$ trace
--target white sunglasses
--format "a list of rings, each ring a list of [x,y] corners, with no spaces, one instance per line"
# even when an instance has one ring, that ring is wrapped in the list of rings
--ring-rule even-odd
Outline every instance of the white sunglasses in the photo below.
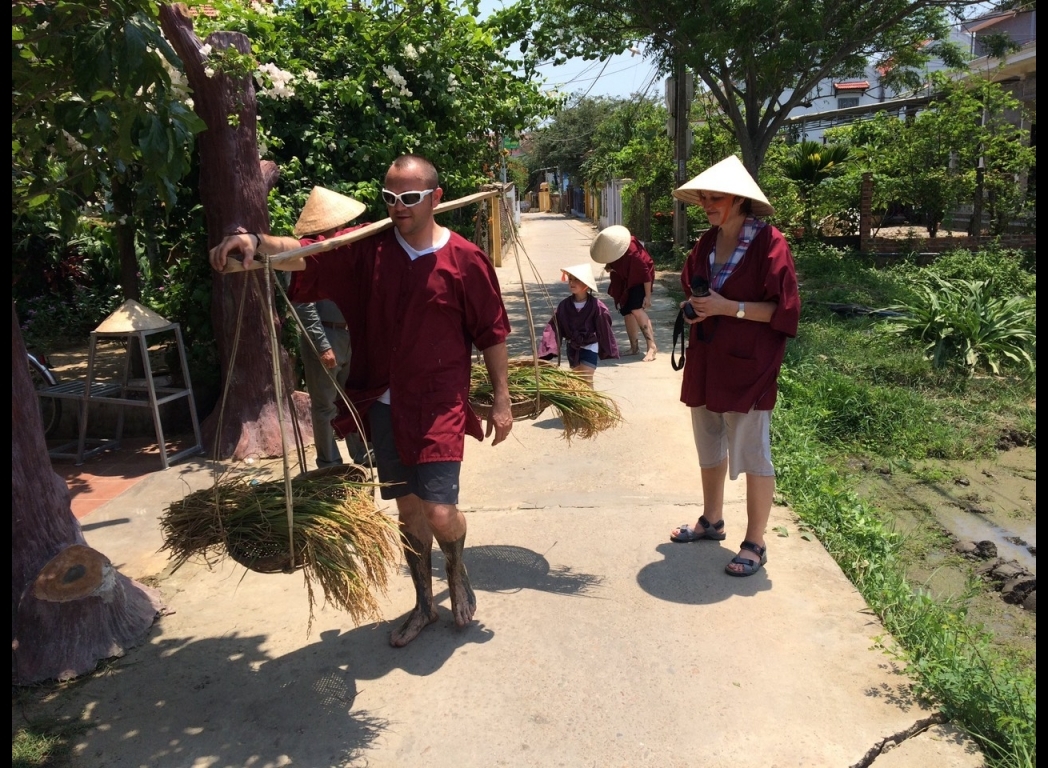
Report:
[[[399,202],[408,208],[416,206],[420,203],[429,195],[433,193],[436,189],[430,189],[418,191],[406,191],[398,194],[386,189],[382,189],[382,197],[384,201],[388,206],[393,207]]]

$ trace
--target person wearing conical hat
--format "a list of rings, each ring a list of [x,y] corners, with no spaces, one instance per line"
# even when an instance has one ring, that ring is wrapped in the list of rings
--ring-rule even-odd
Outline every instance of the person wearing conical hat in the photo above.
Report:
[[[539,350],[539,357],[550,360],[560,355],[560,343],[562,339],[566,342],[566,352],[570,369],[585,379],[592,388],[594,373],[600,359],[619,358],[619,352],[612,328],[611,314],[605,304],[594,296],[597,286],[590,263],[584,263],[565,267],[561,269],[571,294],[559,303],[553,316],[544,330]]]
[[[382,498],[396,500],[405,558],[414,586],[416,605],[388,637],[392,647],[405,647],[438,619],[430,553],[435,539],[443,554],[454,625],[465,628],[474,620],[477,603],[463,560],[468,521],[458,507],[460,474],[467,434],[479,440],[493,434],[492,447],[507,440],[513,425],[508,379],[508,317],[492,262],[482,250],[434,219],[443,194],[437,170],[430,160],[417,155],[401,155],[387,168],[381,193],[392,227],[318,255],[285,260],[274,266],[295,273],[290,298],[298,301],[335,300],[347,320],[354,347],[346,389],[372,442]],[[235,251],[241,254],[244,268],[251,268],[257,253],[273,255],[299,248],[300,240],[269,235],[228,235],[208,253],[212,268],[222,272]],[[486,430],[468,402],[474,348],[481,352],[494,393]]]
[[[770,417],[777,398],[777,381],[788,339],[797,334],[801,306],[792,253],[782,233],[762,219],[773,214],[773,207],[737,157],[728,157],[674,191],[674,198],[703,207],[711,227],[694,246],[680,276],[687,300],[681,304],[691,328],[680,399],[689,406],[700,466],[704,508],[695,525],[685,524],[673,530],[670,538],[675,542],[720,541],[726,538],[723,510],[725,478],[746,474],[747,518],[746,534],[738,553],[724,569],[731,576],[751,576],[767,563],[766,531],[776,485],[770,447]]]
[[[338,391],[344,390],[350,369],[351,343],[346,321],[335,302],[328,300],[292,304],[305,330],[300,333],[300,352],[306,386],[311,402],[311,416],[318,469],[343,464],[338,437],[332,423],[338,415],[341,398]],[[316,185],[312,190],[294,227],[295,238],[314,239],[331,237],[367,209],[360,201]],[[363,438],[352,430],[345,435],[350,457],[355,463],[364,463],[368,456]]]
[[[652,324],[647,312],[651,305],[651,294],[655,272],[653,261],[641,242],[624,226],[614,225],[602,230],[591,244],[590,251],[592,260],[605,266],[610,276],[609,293],[623,317],[630,343],[629,355],[638,354],[638,333],[643,334],[646,344],[645,362],[655,360],[657,351]]]

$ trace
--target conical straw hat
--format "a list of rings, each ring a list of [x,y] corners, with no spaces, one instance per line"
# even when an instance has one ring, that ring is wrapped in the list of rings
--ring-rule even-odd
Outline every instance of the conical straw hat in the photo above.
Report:
[[[312,190],[294,228],[294,236],[305,237],[325,232],[346,224],[361,215],[367,208],[364,203],[322,187],[316,186]]]
[[[597,285],[593,274],[591,265],[588,263],[579,264],[562,268],[562,272],[574,277],[585,284],[589,288],[594,291],[597,291]]]
[[[774,209],[764,194],[738,158],[732,155],[712,166],[674,191],[672,196],[692,205],[700,205],[699,196],[700,191],[721,193],[749,198],[752,202],[753,214],[762,218],[770,216],[774,213]]]
[[[620,258],[627,250],[631,241],[631,233],[626,227],[619,225],[613,225],[602,230],[591,244],[590,249],[591,258],[599,264],[609,264]]]
[[[127,300],[96,327],[94,331],[98,333],[130,333],[128,332],[154,330],[171,325],[169,321],[150,309],[133,300]]]

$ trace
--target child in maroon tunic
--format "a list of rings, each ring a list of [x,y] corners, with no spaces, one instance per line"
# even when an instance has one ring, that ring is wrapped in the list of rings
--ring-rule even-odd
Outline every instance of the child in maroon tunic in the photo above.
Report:
[[[593,376],[599,359],[618,358],[619,353],[612,329],[611,316],[607,307],[592,294],[598,289],[589,263],[565,267],[562,271],[572,295],[561,301],[544,331],[538,354],[544,359],[551,359],[560,354],[560,340],[565,339],[569,367],[593,386]]]

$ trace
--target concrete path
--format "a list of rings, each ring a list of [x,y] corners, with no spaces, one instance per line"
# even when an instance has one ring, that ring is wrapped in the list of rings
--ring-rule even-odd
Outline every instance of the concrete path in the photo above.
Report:
[[[411,583],[402,567],[384,603],[386,623],[356,627],[334,609],[320,610],[307,637],[307,602],[301,576],[247,574],[240,566],[190,564],[160,579],[170,613],[160,620],[147,643],[62,697],[63,714],[83,717],[95,725],[78,739],[76,766],[456,766],[680,766],[853,766],[879,742],[928,716],[891,658],[873,646],[885,630],[819,543],[803,539],[791,511],[776,507],[769,528],[769,565],[754,578],[734,579],[722,573],[745,529],[744,481],[728,485],[726,543],[671,544],[669,529],[697,518],[701,493],[687,410],[678,401],[680,377],[668,364],[675,304],[657,285],[653,314],[661,353],[651,364],[635,357],[600,365],[595,384],[619,401],[626,423],[592,440],[566,443],[552,414],[517,423],[509,440],[496,448],[469,440],[460,500],[470,525],[465,558],[478,596],[477,622],[463,631],[453,628],[439,550],[434,556],[441,619],[404,650],[387,646],[388,631],[413,603]],[[136,578],[160,572],[158,515],[173,498],[212,483],[207,466],[192,462],[153,474],[84,519],[87,540]],[[534,275],[540,275],[555,302],[567,294],[558,269],[587,260],[594,227],[559,215],[527,214],[520,235],[530,261],[521,264],[538,332],[552,312]],[[875,759],[873,766],[979,766],[984,762],[972,743],[950,727],[936,726]],[[531,354],[516,261],[511,253],[497,271],[514,318],[514,353]],[[620,318],[614,313],[620,345],[628,347]]]

